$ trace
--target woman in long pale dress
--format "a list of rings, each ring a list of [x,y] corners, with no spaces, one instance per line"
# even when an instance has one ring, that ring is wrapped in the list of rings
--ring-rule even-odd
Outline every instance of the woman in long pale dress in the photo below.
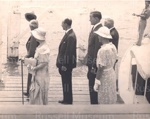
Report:
[[[49,68],[48,66],[49,62],[50,50],[48,46],[45,41],[45,37],[46,33],[44,29],[40,28],[38,28],[34,30],[33,29],[32,34],[36,39],[39,43],[39,45],[36,50],[35,56],[33,57],[37,60],[37,64],[36,67],[33,67],[32,70],[36,72],[35,73],[33,80],[32,78],[32,81],[30,89],[30,104],[47,105],[48,103],[48,96],[49,82],[50,78],[49,77]]]
[[[101,43],[102,41],[102,45],[98,52],[97,57],[97,65],[98,69],[96,77],[95,85],[94,86],[94,90],[97,91],[98,91],[98,102],[101,104],[115,104],[117,99],[116,90],[116,75],[114,69],[115,68],[113,68],[117,58],[117,52],[116,47],[108,40],[112,38],[110,34],[110,30],[106,27],[102,27],[96,32],[95,33],[99,35],[99,39]]]

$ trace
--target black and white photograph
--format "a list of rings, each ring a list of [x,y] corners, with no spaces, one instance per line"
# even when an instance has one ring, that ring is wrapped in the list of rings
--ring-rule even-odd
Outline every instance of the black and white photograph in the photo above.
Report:
[[[150,119],[150,34],[150,0],[64,0],[0,0],[0,119]]]

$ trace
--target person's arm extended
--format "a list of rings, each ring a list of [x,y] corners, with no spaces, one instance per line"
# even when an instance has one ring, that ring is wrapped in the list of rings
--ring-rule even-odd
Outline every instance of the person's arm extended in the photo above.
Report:
[[[146,15],[148,14],[137,14],[133,13],[133,16],[141,17],[142,18],[146,18]]]

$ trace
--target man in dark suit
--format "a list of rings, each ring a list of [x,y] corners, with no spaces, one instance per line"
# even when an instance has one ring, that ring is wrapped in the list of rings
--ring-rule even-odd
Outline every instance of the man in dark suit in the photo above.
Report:
[[[75,69],[76,65],[76,36],[72,28],[71,29],[72,21],[73,20],[66,18],[62,23],[62,29],[66,31],[64,36],[60,43],[59,48],[57,59],[56,66],[58,67],[60,75],[61,75],[62,82],[63,94],[63,100],[59,101],[59,103],[64,104],[71,104],[73,103],[72,88],[72,71],[74,67]]]
[[[115,27],[114,26],[114,20],[110,18],[106,18],[104,22],[104,26],[108,27],[110,29],[110,33],[112,37],[113,38],[109,41],[111,42],[115,45],[117,50],[118,50],[119,38],[119,34]],[[119,91],[118,82],[118,64],[117,66],[118,62],[117,64],[118,60],[117,60],[114,67],[114,68],[116,72],[116,76],[117,74],[116,79],[117,77],[116,82],[116,91]]]
[[[86,64],[88,67],[88,71],[87,75],[89,82],[89,86],[90,100],[91,104],[98,104],[98,96],[97,92],[95,92],[93,88],[95,83],[96,73],[97,69],[96,62],[97,57],[97,53],[101,45],[98,38],[98,35],[93,32],[97,31],[101,26],[102,28],[102,24],[100,22],[102,17],[101,12],[97,11],[94,11],[90,13],[90,21],[92,26],[93,24],[93,27],[89,35],[88,44],[88,49],[87,54],[85,58],[87,62]]]
[[[116,46],[117,50],[118,50],[119,37],[119,33],[118,32],[114,26],[114,20],[110,18],[106,18],[104,22],[104,25],[110,29],[110,31],[112,38],[110,41],[111,42]]]
[[[26,44],[27,54],[25,57],[26,58],[34,57],[35,52],[36,48],[39,44],[32,35],[31,35],[28,40]],[[27,88],[27,92],[24,92],[24,95],[28,97],[29,97],[29,91],[31,83],[32,75],[33,74],[28,73]],[[38,21],[33,19],[34,20],[30,20],[29,25],[31,30],[33,30],[37,28],[38,28]]]

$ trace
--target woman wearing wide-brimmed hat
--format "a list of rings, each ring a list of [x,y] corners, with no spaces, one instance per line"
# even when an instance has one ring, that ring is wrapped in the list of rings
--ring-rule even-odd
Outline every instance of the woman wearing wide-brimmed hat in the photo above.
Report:
[[[112,39],[112,37],[108,28],[104,26],[105,27],[101,27],[98,31],[94,32],[99,35],[99,39],[102,44],[102,45],[98,52],[97,57],[97,63],[98,71],[97,69],[96,79],[94,87],[94,90],[98,92],[98,103],[101,104],[115,104],[117,99],[116,90],[116,75],[114,69],[115,68],[113,68],[117,58],[117,52],[116,47],[108,40]]]
[[[24,57],[27,58],[34,57],[35,52],[36,48],[37,47],[39,43],[32,37],[32,34],[28,39],[26,45],[27,55]],[[31,31],[37,28],[38,28],[39,25],[37,19],[36,21],[37,17],[34,13],[35,12],[27,12],[29,13],[25,13],[25,19],[29,22],[29,26]],[[27,91],[25,92],[24,93],[25,96],[29,97],[29,89],[31,84],[32,74],[28,73],[27,84]]]
[[[46,43],[45,39],[46,31],[42,28],[38,28],[32,31],[31,32],[34,38],[39,42],[39,46],[36,49],[36,51],[34,57],[37,61],[37,63],[36,67],[31,68],[35,73],[34,78],[32,78],[32,81],[30,89],[30,104],[47,105],[48,103],[48,97],[49,81],[49,61],[50,51],[49,47]]]
[[[39,44],[32,35],[31,35],[28,40],[26,44],[26,47],[27,53],[25,57],[26,58],[31,58],[32,57],[33,59],[35,52],[35,51],[37,47]],[[27,85],[27,92],[24,92],[24,95],[28,97],[29,97],[29,90],[31,83],[32,76],[29,72],[28,74]],[[39,24],[38,26],[38,21],[34,19],[32,20],[30,20],[29,25],[31,31],[37,28],[38,28]]]

